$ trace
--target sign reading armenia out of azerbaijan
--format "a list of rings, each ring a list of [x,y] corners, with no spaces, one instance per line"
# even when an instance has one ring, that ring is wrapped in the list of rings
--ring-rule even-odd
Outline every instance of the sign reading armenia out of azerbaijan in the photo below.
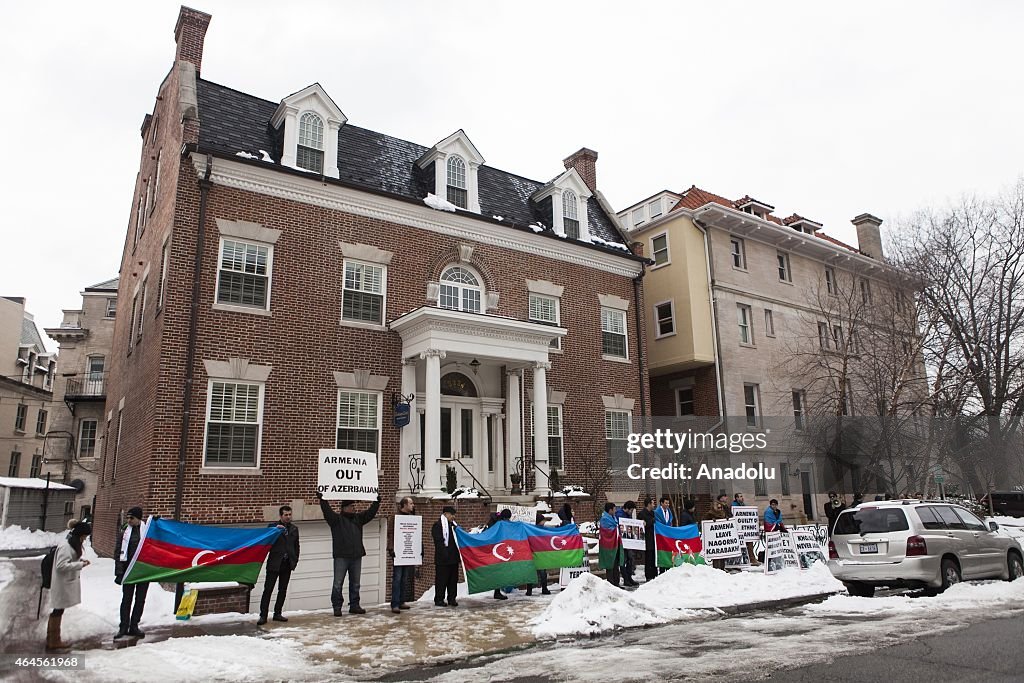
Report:
[[[377,499],[379,492],[377,455],[373,453],[347,449],[320,449],[318,457],[318,490],[326,500],[363,500],[372,501]]]

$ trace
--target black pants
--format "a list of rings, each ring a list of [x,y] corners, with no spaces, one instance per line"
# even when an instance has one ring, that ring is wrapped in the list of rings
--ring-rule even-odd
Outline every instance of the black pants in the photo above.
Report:
[[[606,570],[607,576],[607,580],[614,585],[619,586],[620,580],[620,566],[622,562],[622,556],[621,558],[622,549],[620,548],[617,552],[616,556],[610,569]]]
[[[139,583],[122,585],[122,599],[120,607],[120,619],[119,630],[126,631],[131,627],[137,627],[141,618],[144,609],[149,583]]]
[[[291,569],[289,562],[285,559],[276,571],[268,569],[266,573],[266,582],[261,599],[260,608],[260,614],[265,617],[268,613],[271,595],[272,594],[276,583],[278,583],[278,590],[274,613],[281,614],[286,597],[288,584],[290,579]]]
[[[440,604],[445,602],[445,597],[447,597],[447,603],[450,605],[456,602],[459,566],[457,563],[450,565],[435,565],[435,593],[434,600],[435,604]]]
[[[645,562],[644,567],[646,580],[651,580],[659,574],[656,564],[656,555],[654,549],[652,548],[645,551]]]

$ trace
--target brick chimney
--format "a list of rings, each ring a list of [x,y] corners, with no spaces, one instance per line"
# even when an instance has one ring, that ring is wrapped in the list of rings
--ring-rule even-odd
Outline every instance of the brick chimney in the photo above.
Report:
[[[176,46],[176,61],[187,61],[194,65],[197,73],[201,72],[201,65],[205,35],[212,17],[208,14],[181,5],[179,16],[174,31]]]
[[[589,188],[593,192],[597,192],[596,177],[596,163],[598,156],[597,152],[584,147],[566,158],[563,162],[566,169],[575,168]]]
[[[865,212],[857,216],[851,220],[857,231],[859,249],[865,255],[878,260],[883,260],[884,258],[880,233],[880,226],[883,220]]]

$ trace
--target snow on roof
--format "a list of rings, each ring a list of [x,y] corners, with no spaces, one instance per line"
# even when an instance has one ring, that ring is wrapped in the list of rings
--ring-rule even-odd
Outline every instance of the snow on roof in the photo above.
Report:
[[[47,486],[47,481],[40,478],[30,478],[0,477],[0,487],[32,489],[45,489]],[[75,491],[73,487],[63,484],[51,481],[48,486],[52,490],[68,490]]]

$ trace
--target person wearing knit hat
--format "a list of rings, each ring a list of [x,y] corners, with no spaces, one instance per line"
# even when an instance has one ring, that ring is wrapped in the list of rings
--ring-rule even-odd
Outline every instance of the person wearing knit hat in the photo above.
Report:
[[[365,614],[366,610],[360,606],[360,585],[362,560],[366,553],[363,541],[363,527],[375,518],[380,506],[380,496],[365,510],[358,513],[354,511],[354,500],[345,500],[341,502],[340,513],[333,510],[329,501],[324,499],[322,492],[317,491],[316,495],[319,500],[324,519],[330,527],[332,536],[333,576],[331,599],[334,616],[338,617],[342,616],[343,599],[342,589],[346,576],[348,577],[349,613],[358,615]]]
[[[149,586],[148,582],[132,584],[123,584],[124,575],[135,554],[141,539],[141,530],[143,511],[140,506],[133,506],[126,512],[126,522],[121,528],[115,551],[115,583],[121,585],[122,591],[119,628],[114,640],[130,636],[136,638],[144,638],[145,634],[138,627],[144,609]]]
[[[47,625],[46,648],[48,652],[60,652],[69,650],[70,645],[62,641],[60,631],[64,610],[81,602],[81,583],[80,576],[81,570],[90,564],[89,560],[83,559],[84,541],[91,533],[92,529],[89,523],[77,522],[66,538],[58,546],[54,558],[49,596],[51,611]]]

